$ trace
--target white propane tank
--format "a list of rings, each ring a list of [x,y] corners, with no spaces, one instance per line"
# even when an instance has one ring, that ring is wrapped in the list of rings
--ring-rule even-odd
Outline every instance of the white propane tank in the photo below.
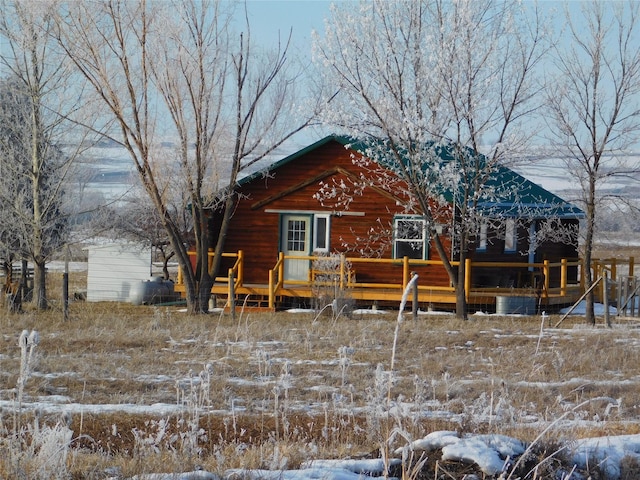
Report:
[[[132,285],[130,292],[129,299],[130,303],[137,305],[147,305],[176,300],[176,296],[174,290],[174,283],[170,280],[166,280],[162,277],[151,277],[150,280],[138,282]]]

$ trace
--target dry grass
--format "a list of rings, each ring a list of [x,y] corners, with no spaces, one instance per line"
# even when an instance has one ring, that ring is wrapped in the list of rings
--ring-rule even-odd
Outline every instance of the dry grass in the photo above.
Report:
[[[177,404],[176,381],[187,383],[210,364],[213,375],[194,418],[194,404],[182,411],[161,415],[122,413],[74,413],[70,420],[74,438],[68,469],[75,478],[99,478],[105,468],[118,466],[125,476],[148,471],[184,471],[198,464],[213,472],[236,467],[293,468],[309,458],[376,455],[398,425],[413,439],[438,429],[509,434],[530,442],[552,421],[564,417],[545,438],[545,446],[577,437],[640,433],[640,378],[636,369],[640,362],[640,330],[635,323],[618,324],[613,328],[586,328],[580,319],[565,319],[561,329],[546,329],[540,337],[540,317],[477,317],[462,323],[449,316],[421,316],[417,321],[405,320],[399,329],[393,386],[388,399],[385,385],[375,386],[380,373],[389,367],[396,322],[396,314],[348,319],[289,313],[239,315],[237,322],[220,315],[189,317],[174,308],[134,307],[129,305],[73,303],[66,323],[57,307],[45,313],[0,314],[3,335],[0,339],[1,399],[10,400],[21,367],[17,338],[23,329],[40,331],[38,364],[26,385],[26,401],[63,394],[69,403],[100,404]],[[373,410],[385,411],[389,401],[402,407],[397,415],[373,415]],[[0,426],[8,435],[13,429],[11,415],[5,415]],[[0,461],[0,478],[10,478],[10,466]],[[39,422],[57,422],[57,415],[40,414]],[[35,413],[27,410],[20,422],[29,426]],[[197,450],[185,447],[192,434],[197,437]],[[570,408],[589,399],[594,401],[572,413]],[[195,419],[202,433],[187,424]],[[161,430],[166,436],[151,443]]]

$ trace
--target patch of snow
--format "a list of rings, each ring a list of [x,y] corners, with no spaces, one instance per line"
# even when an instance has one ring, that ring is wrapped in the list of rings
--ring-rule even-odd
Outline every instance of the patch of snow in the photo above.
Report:
[[[582,301],[571,311],[571,315],[585,315],[586,311],[586,301]],[[595,315],[601,316],[605,314],[605,309],[603,304],[596,303],[594,306],[594,311]],[[618,310],[614,307],[610,306],[609,311],[610,315],[616,315]],[[559,311],[560,314],[565,314],[570,311],[571,307],[568,307]]]
[[[198,471],[186,472],[177,474],[169,473],[160,473],[140,474],[130,478],[132,480],[220,480],[220,477],[212,473],[202,470],[196,470]],[[119,477],[113,477],[114,479]]]
[[[604,474],[606,479],[615,480],[619,479],[621,474],[620,465],[623,458],[627,457],[635,459],[636,462],[640,462],[640,434],[634,435],[623,435],[611,437],[596,437],[579,440],[573,451],[572,460],[578,467],[584,467],[596,463]]]
[[[291,309],[286,310],[287,313],[292,313],[296,314],[303,313],[315,313],[317,312],[313,309],[293,308]]]
[[[389,313],[387,311],[374,308],[370,309],[357,309],[352,312],[352,314],[359,315],[378,315],[382,314],[383,315]]]
[[[321,459],[302,463],[302,469],[316,469],[320,468],[341,469],[347,470],[356,474],[371,475],[377,476],[385,474],[385,462],[381,459],[364,459],[326,460]],[[389,466],[392,466],[401,464],[401,459],[390,459]]]
[[[437,449],[442,449],[442,461],[448,460],[459,461],[476,464],[486,475],[495,475],[503,471],[510,459],[523,453],[526,449],[525,444],[519,440],[503,435],[468,435],[461,437],[455,431],[442,431],[431,433],[422,439],[412,442],[407,448],[416,451],[431,451]],[[404,449],[397,449],[396,454],[402,453]]]
[[[362,480],[362,475],[353,472],[349,470],[340,468],[325,467],[323,468],[305,468],[298,470],[292,470],[276,471],[258,469],[254,470],[249,470],[239,469],[226,471],[224,477],[228,480]]]

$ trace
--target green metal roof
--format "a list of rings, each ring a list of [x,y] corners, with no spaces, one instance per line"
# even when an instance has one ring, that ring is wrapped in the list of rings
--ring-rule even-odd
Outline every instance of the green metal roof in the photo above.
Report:
[[[280,167],[287,164],[328,143],[335,141],[345,146],[351,144],[353,140],[345,136],[329,135],[302,149],[282,159],[268,165],[266,169],[262,169],[254,172],[244,177],[238,181],[238,185],[243,185],[263,176],[265,172],[271,172],[276,170]]]
[[[582,210],[505,166],[498,165],[484,184],[495,188],[512,187],[517,187],[517,194],[514,188],[508,189],[496,199],[489,201],[480,201],[477,206],[491,216],[518,217],[525,215],[536,218],[553,217],[584,219],[584,214]],[[371,143],[346,136],[334,135],[329,135],[304,148],[269,165],[264,169],[253,173],[239,180],[239,185],[243,185],[263,176],[265,171],[271,172],[331,142],[337,142],[367,156],[368,147],[375,144],[378,148],[385,143],[373,140]],[[444,146],[437,146],[436,150],[444,165],[456,159],[451,149]],[[381,165],[393,171],[393,165],[385,166],[383,161],[378,161]],[[452,192],[445,192],[445,197],[453,198]],[[470,149],[466,149],[467,153],[472,154]]]

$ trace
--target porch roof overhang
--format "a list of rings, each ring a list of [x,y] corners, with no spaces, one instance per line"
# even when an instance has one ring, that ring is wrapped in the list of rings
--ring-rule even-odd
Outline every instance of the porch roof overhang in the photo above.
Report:
[[[508,201],[504,202],[497,201],[495,202],[484,202],[478,203],[476,207],[482,215],[494,218],[527,218],[532,220],[549,218],[566,219],[582,219],[586,217],[582,210],[567,202],[560,201],[555,203],[549,202],[524,201],[516,202],[512,202]]]

